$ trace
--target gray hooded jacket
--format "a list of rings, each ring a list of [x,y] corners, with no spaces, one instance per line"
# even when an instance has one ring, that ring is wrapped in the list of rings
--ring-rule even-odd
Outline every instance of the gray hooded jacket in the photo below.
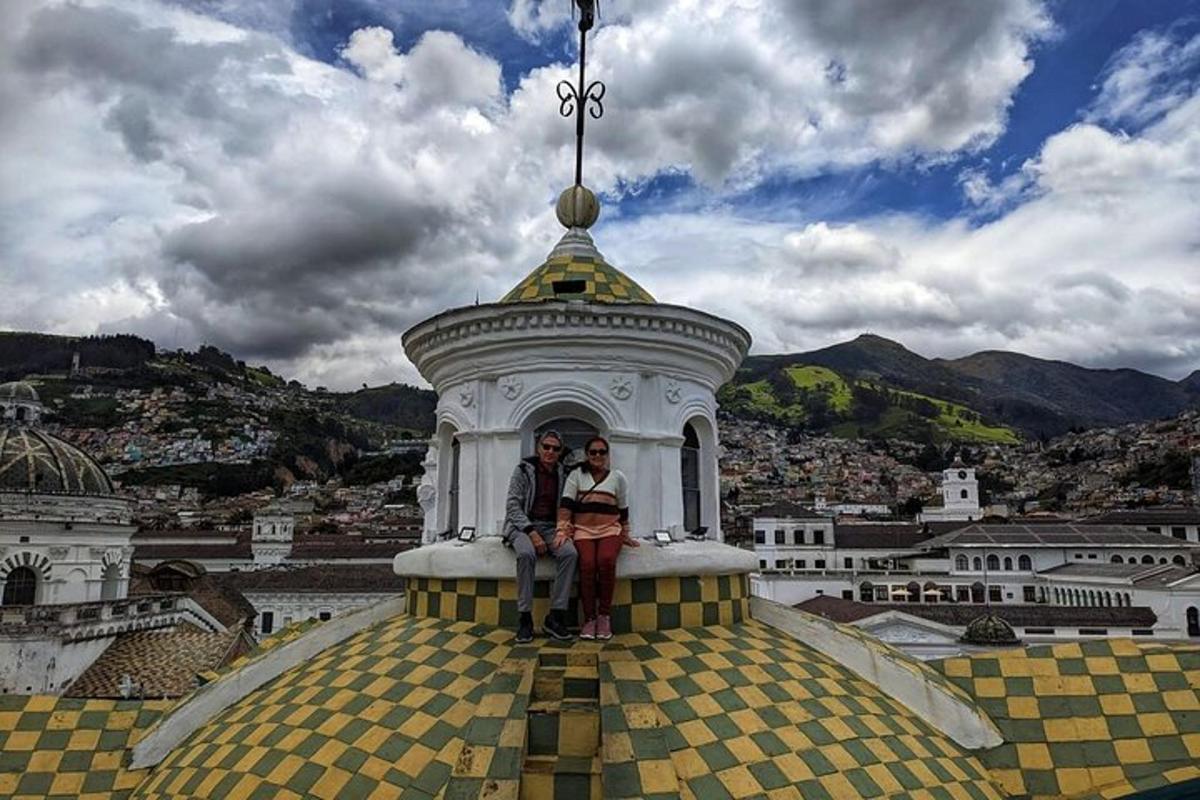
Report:
[[[522,533],[532,524],[529,517],[533,505],[536,489],[536,472],[539,460],[535,455],[524,459],[515,467],[508,489],[503,539],[506,544],[511,544],[515,536]],[[561,499],[566,476],[566,469],[560,460],[557,465],[558,487],[556,498]]]

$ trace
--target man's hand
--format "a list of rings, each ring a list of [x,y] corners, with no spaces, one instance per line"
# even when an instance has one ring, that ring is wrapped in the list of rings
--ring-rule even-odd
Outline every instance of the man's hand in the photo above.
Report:
[[[538,557],[544,556],[547,552],[547,546],[545,542],[537,531],[530,531],[528,535]]]
[[[553,543],[556,550],[563,546],[569,539],[569,538],[566,532],[561,530],[556,532]]]

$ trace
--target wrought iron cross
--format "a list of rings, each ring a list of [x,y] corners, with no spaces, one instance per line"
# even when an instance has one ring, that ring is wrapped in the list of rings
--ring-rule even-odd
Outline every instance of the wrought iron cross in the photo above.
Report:
[[[585,105],[592,118],[599,119],[605,113],[602,102],[606,89],[604,82],[597,80],[585,85],[586,53],[586,34],[594,25],[598,0],[573,0],[573,7],[578,6],[580,13],[578,28],[580,33],[578,85],[573,85],[567,80],[560,81],[555,90],[560,101],[560,114],[564,117],[570,117],[573,113],[576,118],[576,140],[575,185],[582,186],[582,160],[585,123]]]

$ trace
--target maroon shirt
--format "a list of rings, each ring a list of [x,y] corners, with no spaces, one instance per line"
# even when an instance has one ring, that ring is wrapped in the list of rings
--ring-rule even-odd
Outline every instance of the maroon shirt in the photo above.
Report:
[[[557,469],[547,471],[540,462],[535,467],[536,481],[534,499],[529,515],[530,521],[555,521],[557,512],[559,484]]]

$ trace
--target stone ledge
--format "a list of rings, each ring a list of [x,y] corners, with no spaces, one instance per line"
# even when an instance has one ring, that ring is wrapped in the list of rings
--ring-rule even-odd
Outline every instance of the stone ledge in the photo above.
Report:
[[[722,575],[753,572],[758,568],[756,555],[752,552],[716,542],[676,542],[663,548],[643,540],[640,548],[624,548],[617,562],[617,579],[628,579],[677,576]],[[516,560],[514,552],[495,537],[486,537],[467,544],[452,541],[429,544],[398,554],[394,560],[394,570],[399,576],[450,579],[486,579],[511,580],[515,578]],[[554,576],[554,560],[548,557],[538,559],[536,579],[552,580]]]

